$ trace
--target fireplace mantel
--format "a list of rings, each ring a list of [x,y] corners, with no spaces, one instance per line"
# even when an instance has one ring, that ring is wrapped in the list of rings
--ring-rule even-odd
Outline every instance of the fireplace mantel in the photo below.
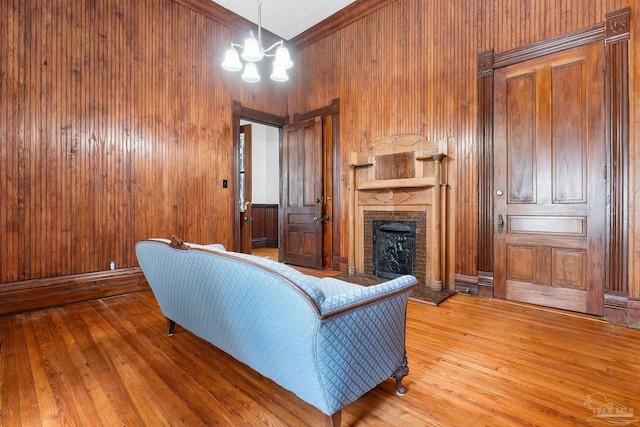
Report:
[[[437,177],[424,177],[420,178],[398,179],[364,181],[356,182],[356,190],[372,190],[383,189],[406,188],[434,187],[433,186],[439,185]]]
[[[348,166],[350,170],[349,227],[349,273],[372,274],[372,271],[365,271],[364,259],[365,247],[364,212],[407,213],[424,212],[425,224],[421,228],[426,231],[426,257],[415,261],[425,266],[426,272],[424,285],[433,289],[453,287],[453,283],[448,283],[446,271],[446,250],[447,176],[447,167],[449,152],[449,139],[444,139],[437,142],[429,142],[425,137],[409,134],[385,137],[367,144],[363,151],[351,153]]]

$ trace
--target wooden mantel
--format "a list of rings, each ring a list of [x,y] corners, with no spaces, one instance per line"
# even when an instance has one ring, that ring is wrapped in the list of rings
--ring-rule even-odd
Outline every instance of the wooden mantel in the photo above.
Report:
[[[453,288],[453,275],[448,273],[447,260],[452,257],[447,256],[447,221],[450,214],[448,206],[448,184],[447,169],[451,160],[450,151],[450,137],[436,142],[430,142],[423,136],[410,134],[388,136],[368,143],[361,152],[354,152],[350,154],[348,166],[350,170],[349,201],[349,273],[372,274],[365,270],[364,254],[365,250],[364,212],[424,212],[426,235],[426,262],[425,286],[432,288]]]

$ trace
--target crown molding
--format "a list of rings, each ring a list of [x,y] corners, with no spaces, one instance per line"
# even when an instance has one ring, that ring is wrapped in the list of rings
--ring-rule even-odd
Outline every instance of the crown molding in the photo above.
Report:
[[[229,28],[234,32],[241,33],[257,27],[256,24],[242,17],[212,1],[206,0],[173,0],[174,2],[184,6]],[[262,27],[262,37],[269,43],[276,42],[283,39]]]
[[[287,42],[290,48],[297,50],[305,47],[347,26],[398,0],[357,0],[353,3],[339,11]],[[242,17],[212,1],[206,0],[173,0],[174,2],[184,6],[237,32],[243,32],[256,26],[256,24]],[[267,42],[282,40],[282,38],[262,28],[263,36]]]
[[[358,0],[339,11],[297,36],[291,39],[288,43],[294,50],[298,50],[307,46],[351,24],[392,3],[398,0]]]

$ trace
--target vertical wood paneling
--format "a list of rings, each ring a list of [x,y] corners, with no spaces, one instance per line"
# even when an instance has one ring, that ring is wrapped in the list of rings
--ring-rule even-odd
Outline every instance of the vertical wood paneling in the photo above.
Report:
[[[628,278],[630,286],[629,293],[630,297],[640,301],[640,252],[637,248],[640,242],[640,188],[640,83],[634,71],[640,72],[640,28],[637,17],[640,12],[640,0],[631,0],[631,18],[632,22],[630,46],[630,127],[629,131],[630,149],[629,164],[630,178],[630,201],[631,209],[630,213],[629,248],[630,265]],[[636,300],[635,310],[640,309],[640,305]],[[640,325],[640,318],[635,318],[636,325]]]
[[[0,283],[106,270],[110,260],[115,260],[119,268],[137,265],[133,245],[140,239],[178,234],[187,241],[231,243],[232,189],[222,189],[222,178],[235,185],[232,168],[231,100],[236,99],[248,107],[278,115],[286,115],[286,87],[276,87],[267,79],[258,85],[249,85],[220,69],[219,62],[231,38],[231,30],[171,0],[97,0],[92,2],[56,0],[0,0],[0,77],[0,220],[2,225],[0,243]]]
[[[296,52],[296,77],[288,99],[290,113],[310,111],[327,104],[333,98],[341,99],[340,158],[346,160],[348,152],[361,150],[366,142],[395,133],[422,133],[432,141],[451,135],[456,141],[454,165],[456,188],[451,189],[456,202],[455,234],[455,272],[464,275],[477,276],[478,198],[477,100],[477,56],[479,52],[491,49],[498,53],[603,22],[605,13],[623,8],[629,4],[624,0],[567,0],[560,2],[553,0],[466,1],[463,8],[459,3],[430,0],[398,0]],[[347,217],[346,206],[341,206],[340,216],[345,222]],[[343,179],[340,191],[347,194],[347,180]],[[341,253],[347,253],[346,242],[342,242]],[[339,166],[346,177],[345,164]]]
[[[433,140],[448,136],[455,137],[455,199],[456,273],[476,275],[477,230],[477,53],[492,48],[498,53],[604,21],[604,14],[629,6],[629,0],[513,0],[469,1],[461,8],[458,3],[429,0],[398,0],[294,53],[293,77],[286,85],[247,85],[235,74],[226,73],[218,66],[227,43],[243,36],[170,0],[95,0],[0,0],[0,160],[1,194],[0,283],[103,270],[112,258],[122,267],[136,265],[133,246],[138,239],[177,233],[187,240],[231,242],[232,189],[222,189],[221,180],[228,179],[232,186],[231,100],[238,100],[244,107],[280,115],[309,111],[327,105],[335,98],[341,99],[340,154],[343,164],[350,151],[359,151],[366,142],[392,133],[421,133]],[[339,192],[346,194],[345,164],[336,166],[343,176]],[[630,296],[640,297],[632,270]],[[632,91],[637,92],[632,80],[637,60],[631,66]],[[637,101],[630,108],[637,122]],[[346,203],[338,214],[347,220]],[[637,11],[638,1],[633,0],[632,15]],[[632,125],[630,140],[637,136]]]
[[[474,161],[475,92],[466,87],[475,84],[475,58],[459,54],[464,51],[476,53],[476,7],[471,4],[462,9],[450,6],[444,2],[408,0],[394,2],[374,13],[301,50],[296,54],[301,70],[289,98],[289,112],[303,112],[318,108],[338,96],[341,100],[340,159],[346,159],[349,152],[361,150],[365,143],[377,138],[396,133],[421,133],[431,140],[437,140],[451,135],[457,138],[458,161]],[[477,185],[477,172],[472,168],[462,167],[461,184],[472,188]],[[458,194],[456,202],[464,206],[478,204],[473,192]],[[457,259],[465,270],[474,271],[476,262],[469,257]],[[325,70],[335,62],[340,72],[319,74],[315,70]],[[475,242],[474,238],[468,238],[464,229],[458,239],[462,242]],[[336,52],[330,63],[325,61],[324,51]],[[340,206],[340,218],[347,218],[346,206]],[[465,226],[476,228],[475,222],[466,220]],[[343,163],[338,169],[346,176],[346,167]],[[342,183],[341,191],[346,194],[346,178]],[[345,240],[341,249],[342,254],[347,252]],[[474,246],[467,250],[474,253]]]

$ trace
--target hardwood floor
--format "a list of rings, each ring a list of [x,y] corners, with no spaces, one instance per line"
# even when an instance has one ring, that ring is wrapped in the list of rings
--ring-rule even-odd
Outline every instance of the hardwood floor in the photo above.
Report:
[[[321,426],[325,420],[321,412],[178,326],[174,337],[165,336],[165,321],[150,291],[0,318],[1,376],[0,424],[4,426],[116,426],[207,425],[236,426]],[[394,381],[388,380],[343,410],[343,426],[545,426],[606,425],[588,420],[595,412],[584,404],[592,394],[601,393],[613,402],[613,407],[640,413],[640,331],[608,324],[591,317],[499,301],[456,295],[437,307],[410,301],[408,307],[407,334],[410,374],[404,379],[409,392],[401,398],[394,394]],[[591,406],[605,404],[601,395],[594,395]],[[640,417],[613,418],[617,422]]]

